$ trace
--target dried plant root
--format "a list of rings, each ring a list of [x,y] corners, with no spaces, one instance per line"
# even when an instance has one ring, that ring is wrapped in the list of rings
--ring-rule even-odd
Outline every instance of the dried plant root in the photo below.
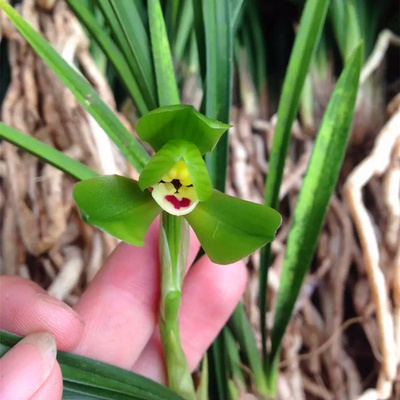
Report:
[[[391,395],[396,372],[397,359],[396,354],[393,350],[395,346],[394,331],[394,323],[388,293],[388,285],[382,270],[378,243],[371,218],[362,199],[362,189],[372,177],[381,175],[388,169],[395,144],[400,135],[400,110],[398,110],[385,125],[376,140],[375,145],[370,155],[355,168],[349,176],[344,186],[344,194],[359,237],[364,258],[366,272],[375,309],[379,335],[379,348],[381,355],[381,365],[376,389],[380,398],[386,399]]]

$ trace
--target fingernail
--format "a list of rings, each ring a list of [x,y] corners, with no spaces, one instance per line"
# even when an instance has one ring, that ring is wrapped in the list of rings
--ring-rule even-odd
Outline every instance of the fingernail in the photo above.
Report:
[[[56,346],[56,342],[54,338],[50,333],[44,332],[39,332],[30,334],[21,340],[18,344],[30,344],[35,346],[40,353],[42,360],[42,370],[43,382],[49,376],[54,366],[56,358],[57,352]]]
[[[44,292],[45,293],[37,293],[36,296],[39,300],[39,301],[43,301],[49,304],[57,306],[63,308],[63,309],[71,314],[78,319],[82,324],[86,324],[82,318],[78,313],[65,303],[60,300],[56,299],[58,298],[53,297],[48,294]]]

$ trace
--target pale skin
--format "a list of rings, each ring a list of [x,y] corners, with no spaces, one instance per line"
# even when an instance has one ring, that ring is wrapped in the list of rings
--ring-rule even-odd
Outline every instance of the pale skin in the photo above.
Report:
[[[166,376],[157,325],[159,282],[158,249],[158,230],[156,221],[147,233],[144,247],[135,247],[124,244],[119,245],[80,298],[74,309],[51,297],[35,283],[16,276],[0,276],[0,328],[27,337],[0,359],[0,398],[19,400],[60,400],[62,395],[62,378],[59,366],[55,358],[55,345],[59,350],[70,351],[128,369],[162,383],[166,384]],[[188,269],[185,280],[180,317],[181,340],[189,365],[192,370],[198,365],[204,353],[230,316],[243,293],[246,280],[246,269],[242,262],[225,266],[213,264],[205,255]],[[192,264],[199,248],[198,240],[192,234],[188,265]]]

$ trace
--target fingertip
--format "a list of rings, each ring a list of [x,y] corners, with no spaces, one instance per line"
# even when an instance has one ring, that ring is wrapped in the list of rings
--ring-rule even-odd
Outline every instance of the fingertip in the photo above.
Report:
[[[61,400],[63,395],[63,380],[60,365],[56,362],[49,376],[46,380],[41,386],[33,395],[29,400]]]
[[[57,352],[55,339],[50,333],[44,332],[38,332],[29,335],[24,338],[6,353],[0,360],[0,368],[1,372],[0,377],[0,398],[5,399],[25,399],[29,398],[37,391],[50,375],[56,362],[56,356]]]
[[[32,332],[47,331],[51,333],[55,338],[58,348],[62,350],[69,350],[74,348],[79,341],[83,333],[84,326],[84,322],[75,311],[63,302],[48,295],[44,290],[34,283],[26,279],[15,276],[4,276],[0,278],[0,302],[2,306],[0,309],[0,327],[11,332],[24,336]]]

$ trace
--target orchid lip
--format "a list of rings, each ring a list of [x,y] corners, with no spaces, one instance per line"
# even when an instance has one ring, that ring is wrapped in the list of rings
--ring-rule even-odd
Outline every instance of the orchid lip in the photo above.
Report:
[[[191,184],[190,186],[176,185],[176,182],[170,182],[160,181],[159,183],[149,188],[153,198],[163,210],[173,215],[182,216],[187,214],[194,210],[199,201],[197,197],[193,186]],[[179,189],[176,188],[179,186]]]
[[[174,165],[168,173],[166,173],[158,183],[149,188],[153,198],[162,209],[173,215],[179,216],[188,214],[195,208],[199,201],[194,187],[190,178],[187,166],[184,160],[180,158]]]

